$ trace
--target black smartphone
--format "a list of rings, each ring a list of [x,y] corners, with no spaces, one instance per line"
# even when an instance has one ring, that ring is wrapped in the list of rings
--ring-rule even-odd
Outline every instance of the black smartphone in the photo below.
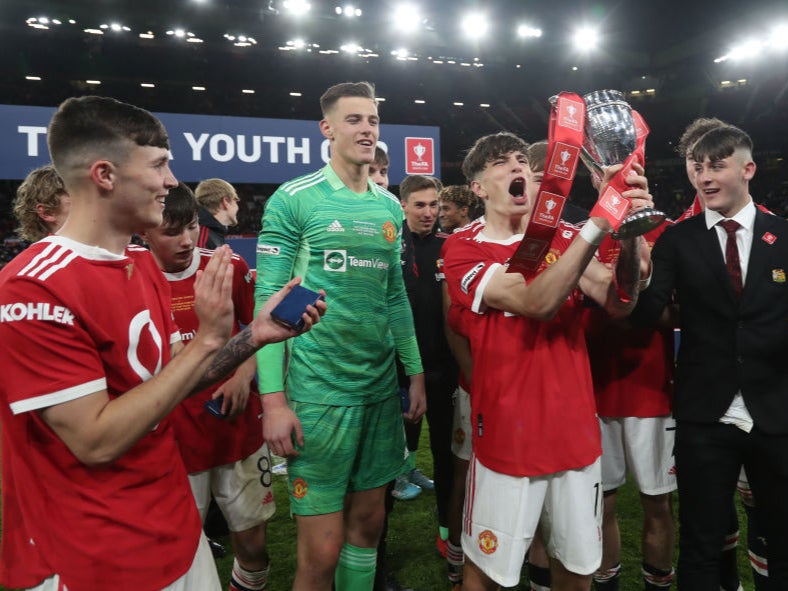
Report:
[[[304,325],[304,321],[302,317],[308,305],[314,305],[320,300],[324,299],[322,295],[309,289],[305,288],[300,285],[296,285],[280,303],[272,310],[271,314],[274,320],[287,327],[297,331],[302,329]]]
[[[223,395],[208,401],[204,405],[205,409],[211,414],[218,418],[224,419],[227,416],[222,413]]]

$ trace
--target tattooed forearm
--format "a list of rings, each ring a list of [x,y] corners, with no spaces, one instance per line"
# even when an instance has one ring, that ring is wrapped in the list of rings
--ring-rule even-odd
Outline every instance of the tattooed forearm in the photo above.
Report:
[[[227,343],[216,355],[199,382],[192,391],[192,393],[200,392],[228,375],[247,359],[256,352],[252,338],[252,328],[250,324],[227,342]]]

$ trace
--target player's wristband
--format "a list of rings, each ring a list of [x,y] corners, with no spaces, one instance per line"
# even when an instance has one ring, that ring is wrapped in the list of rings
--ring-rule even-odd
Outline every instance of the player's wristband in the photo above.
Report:
[[[607,234],[607,232],[601,229],[590,219],[588,219],[582,228],[579,234],[585,241],[592,245],[597,246],[601,243]]]

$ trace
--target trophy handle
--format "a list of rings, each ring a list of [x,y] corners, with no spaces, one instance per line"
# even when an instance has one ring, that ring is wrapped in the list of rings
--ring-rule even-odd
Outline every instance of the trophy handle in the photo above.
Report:
[[[592,174],[596,174],[600,179],[604,178],[604,171],[602,167],[594,160],[592,156],[584,146],[581,146],[580,157],[581,160],[586,167]]]

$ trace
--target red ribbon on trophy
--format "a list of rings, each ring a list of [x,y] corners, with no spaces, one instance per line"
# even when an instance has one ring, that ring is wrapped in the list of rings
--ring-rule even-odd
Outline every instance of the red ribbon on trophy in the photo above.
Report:
[[[645,163],[645,141],[650,130],[640,114],[636,111],[632,110],[636,133],[636,148],[624,161],[623,168],[616,173],[608,183],[590,213],[590,217],[601,217],[606,219],[611,223],[613,231],[618,230],[629,209],[630,203],[628,199],[622,197],[621,193],[633,188],[624,181],[633,169],[633,164],[637,163],[643,167]]]
[[[562,92],[558,96],[551,109],[548,136],[548,149],[543,178],[537,197],[531,207],[529,221],[522,241],[509,262],[507,272],[519,272],[527,279],[535,275],[548,250],[561,218],[561,214],[570,191],[577,170],[583,138],[585,119],[585,102],[578,94]]]

